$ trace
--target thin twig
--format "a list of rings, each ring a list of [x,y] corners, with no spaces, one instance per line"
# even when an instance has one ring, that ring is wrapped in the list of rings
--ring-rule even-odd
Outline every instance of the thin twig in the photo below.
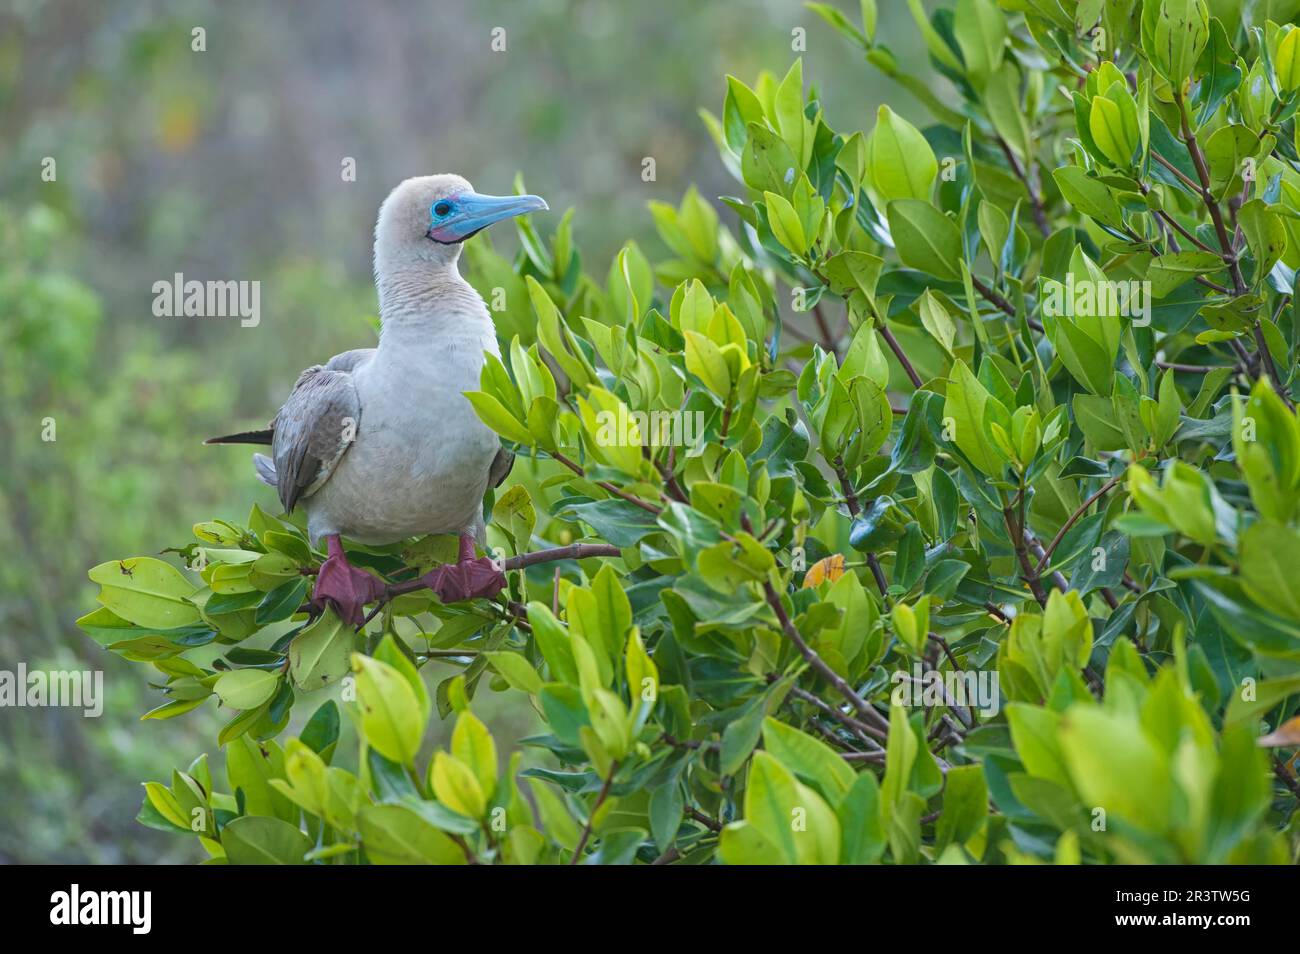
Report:
[[[599,543],[577,543],[564,546],[535,551],[508,558],[504,564],[504,569],[508,571],[516,570],[542,563],[571,559],[578,560],[601,556],[616,557],[621,553],[619,548],[611,544]]]
[[[1228,234],[1221,210],[1211,191],[1211,177],[1206,160],[1190,124],[1181,93],[1175,89],[1174,97],[1180,113],[1182,138],[1192,160],[1200,182],[1200,195],[1210,215],[1222,251],[1221,257],[1227,266],[1233,281],[1233,290],[1237,296],[1245,295],[1246,287],[1241,274],[1237,255]]]
[[[1188,177],[1179,169],[1167,159],[1152,149],[1151,154],[1153,158],[1172,173],[1185,185],[1194,192],[1200,193],[1200,187],[1195,181]]]
[[[662,508],[622,489],[607,481],[595,480],[595,484],[610,493],[623,499],[656,516],[662,513]],[[583,467],[557,451],[550,454],[552,458],[567,467],[578,476],[586,477],[586,473]]]
[[[876,328],[894,354],[915,388],[919,391],[923,386],[923,382],[914,368],[900,344],[886,325],[885,320],[882,318]]]
[[[712,832],[717,833],[721,832],[724,826],[718,821],[698,810],[692,806],[685,806],[685,814],[705,827]]]
[[[973,288],[987,301],[1011,318],[1016,318],[1016,310],[1006,298],[972,275],[971,279]],[[1040,333],[1044,332],[1044,326],[1037,320],[1030,316],[1025,319],[1032,329]]]
[[[580,858],[591,834],[593,822],[598,811],[608,796],[614,776],[618,767],[618,761],[611,763],[608,775],[605,780],[593,805],[583,829],[578,843],[569,862],[570,866],[576,864]]]
[[[1064,523],[1050,542],[1044,549],[1043,555],[1034,571],[1037,576],[1041,576],[1044,572],[1052,554],[1068,531],[1087,510],[1092,504],[1120,482],[1124,477],[1124,473],[1111,478],[1077,508]]]
[[[1170,370],[1181,373],[1206,374],[1216,370],[1224,369],[1223,366],[1204,366],[1158,360],[1157,359],[1156,366],[1164,370]]]
[[[1022,570],[1022,577],[1029,587],[1034,598],[1041,606],[1046,607],[1047,596],[1039,577],[1030,561],[1022,530],[1018,527],[1015,516],[1011,507],[1007,506],[1003,510],[1004,521],[1013,544],[1016,556]]]
[[[809,646],[789,618],[778,594],[770,582],[764,581],[764,590],[767,601],[775,613],[782,631],[813,670],[834,687],[845,699],[849,701],[860,716],[865,719],[881,718],[879,713],[875,710]]]
[[[813,306],[812,311],[821,336],[821,343],[826,350],[832,353],[838,354],[834,335],[833,335],[825,318],[820,302]]]
[[[812,705],[824,714],[837,720],[853,733],[856,737],[870,748],[880,749],[877,741],[887,741],[887,731],[877,726],[871,726],[852,717],[821,699],[814,694],[794,685],[790,690],[790,695]]]
[[[1002,137],[998,135],[997,140],[1013,172],[1025,187],[1030,199],[1035,223],[1045,238],[1052,233],[1046,216],[1044,204],[1036,182],[1037,177],[1034,173],[1033,156],[1028,157],[1028,170],[1022,166],[1008,144]]]
[[[856,520],[861,511],[861,506],[851,482],[850,477],[841,456],[836,456],[830,463],[836,474],[845,497],[845,501],[852,517]],[[866,559],[880,593],[884,598],[887,594],[888,584],[878,559],[874,552],[866,552]]]

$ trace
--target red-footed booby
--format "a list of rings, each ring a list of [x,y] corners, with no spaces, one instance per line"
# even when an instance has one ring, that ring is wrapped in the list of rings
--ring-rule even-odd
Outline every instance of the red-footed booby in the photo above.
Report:
[[[465,179],[451,174],[410,178],[396,187],[381,206],[375,232],[374,267],[382,329],[377,347],[347,351],[304,371],[268,429],[209,439],[208,443],[270,444],[272,456],[253,455],[258,478],[275,487],[286,513],[302,504],[313,544],[324,538],[329,552],[317,575],[311,600],[319,609],[330,604],[341,617],[359,626],[366,603],[386,597],[385,582],[347,562],[340,537],[377,545],[426,534],[459,533],[459,561],[433,570],[421,579],[446,602],[496,595],[506,585],[504,576],[487,557],[475,557],[475,542],[484,543],[482,500],[487,488],[503,481],[513,459],[493,432],[480,422],[463,392],[477,390],[485,352],[499,355],[495,329],[484,301],[456,269],[463,241],[494,222],[548,207],[541,198],[530,195],[496,197],[476,193]]]

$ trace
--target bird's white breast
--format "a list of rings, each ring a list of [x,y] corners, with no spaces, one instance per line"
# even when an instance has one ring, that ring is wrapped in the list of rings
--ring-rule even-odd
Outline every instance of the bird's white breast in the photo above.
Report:
[[[478,314],[431,334],[409,327],[383,340],[373,359],[353,373],[362,411],[355,440],[325,485],[307,503],[312,537],[336,532],[365,543],[379,544],[428,533],[452,533],[471,529],[478,516],[492,461],[500,446],[497,436],[479,421],[463,392],[478,390],[484,351],[499,354],[493,326],[480,300]]]

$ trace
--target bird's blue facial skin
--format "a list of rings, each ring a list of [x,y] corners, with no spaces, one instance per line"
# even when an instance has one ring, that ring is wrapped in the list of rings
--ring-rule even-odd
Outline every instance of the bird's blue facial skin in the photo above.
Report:
[[[546,210],[548,206],[541,198],[533,195],[491,196],[469,191],[437,200],[430,206],[430,224],[427,234],[428,238],[446,244],[461,242],[480,230],[501,220],[534,211]]]

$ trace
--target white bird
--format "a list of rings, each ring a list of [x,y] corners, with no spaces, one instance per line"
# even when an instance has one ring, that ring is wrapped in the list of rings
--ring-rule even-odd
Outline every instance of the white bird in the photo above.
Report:
[[[287,514],[301,502],[313,544],[325,538],[329,554],[316,577],[312,600],[317,606],[332,605],[341,617],[359,625],[366,603],[385,597],[385,583],[347,562],[340,538],[383,545],[422,534],[459,533],[459,562],[434,569],[422,579],[445,602],[497,594],[505,585],[504,575],[486,558],[475,558],[475,542],[484,543],[482,500],[489,485],[503,481],[513,459],[492,431],[480,422],[463,392],[477,390],[486,353],[500,355],[494,327],[484,301],[456,268],[463,240],[497,221],[548,207],[540,197],[528,195],[498,197],[479,194],[459,175],[437,175],[407,179],[395,188],[381,206],[375,232],[374,267],[382,329],[377,347],[344,352],[303,372],[269,428],[210,439],[207,443],[270,443],[272,456],[253,455],[258,477],[275,487]]]

